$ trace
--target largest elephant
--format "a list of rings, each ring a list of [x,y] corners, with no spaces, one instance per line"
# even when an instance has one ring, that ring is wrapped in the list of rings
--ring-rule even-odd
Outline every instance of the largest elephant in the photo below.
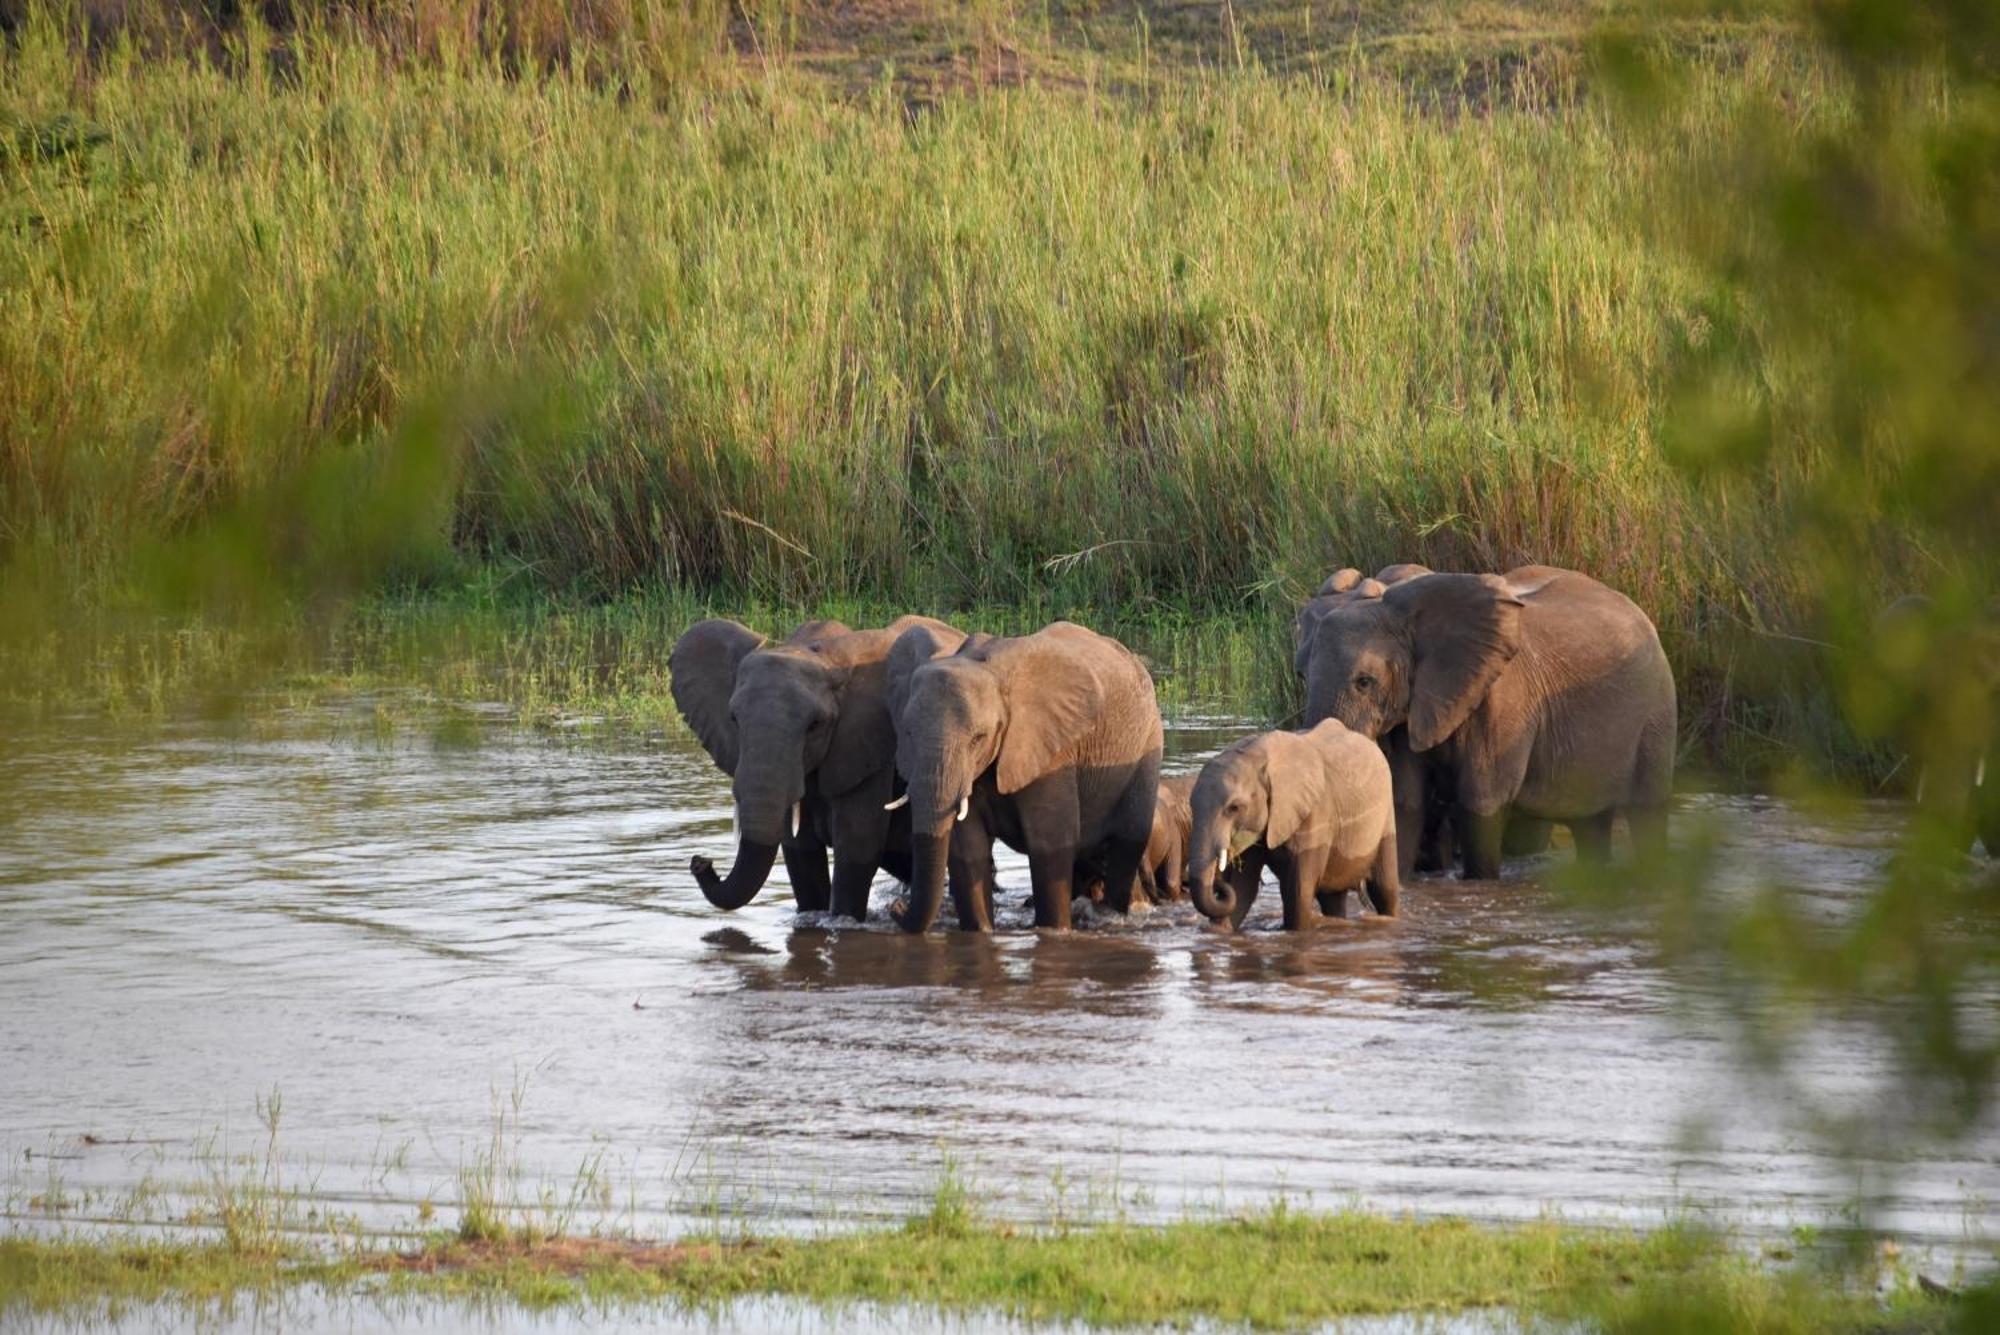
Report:
[[[1387,587],[1378,598],[1354,600],[1328,610],[1312,627],[1306,718],[1332,717],[1378,740],[1405,727],[1409,750],[1418,757],[1437,752],[1450,776],[1452,813],[1468,878],[1496,877],[1508,819],[1567,823],[1582,854],[1596,857],[1608,850],[1612,817],[1622,811],[1642,844],[1663,840],[1674,765],[1677,705],[1673,678],[1654,627],[1643,611],[1621,594],[1578,572],[1537,564],[1499,575],[1427,574]]]
[[[778,645],[732,619],[708,619],[691,626],[670,652],[671,691],[677,706],[714,762],[731,777],[739,832],[736,859],[727,877],[719,877],[707,858],[697,855],[689,866],[707,900],[730,911],[747,904],[763,887],[781,846],[799,909],[865,918],[870,887],[878,866],[907,878],[907,823],[884,809],[894,792],[895,731],[888,704],[887,658],[904,635],[933,654],[955,650],[965,637],[944,622],[905,616],[883,629],[852,631],[836,622],[811,622]],[[832,880],[826,871],[829,845],[833,854]]]
[[[1407,726],[1398,725],[1381,734],[1379,741],[1394,777],[1399,875],[1444,870],[1452,859],[1453,840],[1449,817],[1453,780],[1442,750],[1419,755],[1409,747]],[[1379,600],[1391,586],[1434,574],[1428,567],[1410,562],[1387,566],[1369,579],[1350,566],[1328,576],[1311,599],[1301,606],[1294,619],[1294,669],[1303,684],[1312,681],[1317,628],[1323,619],[1338,609]],[[1332,714],[1315,710],[1310,696],[1301,726],[1310,729]]]
[[[973,639],[949,656],[933,657],[907,635],[891,654],[891,690],[896,714],[897,766],[906,779],[913,851],[909,901],[897,920],[909,932],[926,932],[936,920],[948,875],[962,928],[992,929],[992,841],[997,837],[1029,858],[1037,927],[1068,928],[1073,873],[1080,860],[1103,866],[1108,898],[1124,910],[1152,824],[1164,737],[1151,677],[1143,664],[1119,642],[1066,621],[1027,636]]]

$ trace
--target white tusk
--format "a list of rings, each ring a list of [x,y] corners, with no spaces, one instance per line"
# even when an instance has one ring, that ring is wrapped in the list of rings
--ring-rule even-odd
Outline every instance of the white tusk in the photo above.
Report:
[[[957,811],[956,819],[960,821],[964,820],[969,812],[969,795],[961,798]]]
[[[796,801],[791,812],[791,838],[797,839],[801,818],[802,803]]]
[[[1219,875],[1226,873],[1228,862],[1228,851],[1226,846],[1219,851],[1217,869]]]
[[[1921,804],[1924,800],[1926,776],[1925,771],[1920,769],[1917,780],[1914,799],[1917,804]]]
[[[909,801],[909,795],[906,791],[903,795],[897,797],[884,805],[884,810],[894,810],[899,809],[907,805]]]

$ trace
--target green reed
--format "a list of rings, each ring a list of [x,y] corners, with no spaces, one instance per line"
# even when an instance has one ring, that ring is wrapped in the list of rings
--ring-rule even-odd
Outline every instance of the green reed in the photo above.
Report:
[[[1652,199],[1684,184],[1674,140],[1703,141],[1754,91],[1781,86],[1811,124],[1843,114],[1784,35],[1752,29],[1697,65],[1674,136],[1634,135],[1581,84],[1576,62],[1538,65],[1472,115],[1357,47],[1292,79],[1243,66],[1128,84],[1124,75],[907,106],[891,85],[843,99],[779,62],[722,80],[553,58],[526,66],[489,42],[452,58],[384,59],[381,32],[337,25],[219,37],[217,59],[162,57],[136,37],[83,50],[46,8],[30,5],[0,60],[0,627],[38,627],[69,606],[230,607],[284,620],[383,589],[497,579],[585,600],[636,590],[687,590],[712,605],[1107,608],[1123,619],[1240,618],[1267,641],[1328,568],[1406,560],[1481,570],[1540,560],[1591,570],[1654,614],[1685,686],[1690,743],[1746,768],[1809,735],[1824,750],[1860,756],[1814,693],[1739,669],[1737,645],[1798,627],[1800,574],[1772,525],[1790,478],[1693,483],[1665,458],[1666,368],[1719,322],[1714,293],[1639,225]],[[1857,579],[1898,588],[1910,559],[1891,539]]]

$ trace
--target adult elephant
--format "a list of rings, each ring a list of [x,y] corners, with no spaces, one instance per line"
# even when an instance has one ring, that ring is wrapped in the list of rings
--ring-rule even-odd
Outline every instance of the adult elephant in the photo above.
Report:
[[[913,867],[908,904],[896,917],[905,931],[926,932],[937,918],[948,874],[961,927],[982,932],[992,929],[993,841],[997,837],[1029,858],[1037,927],[1068,928],[1073,878],[1079,863],[1103,866],[1107,899],[1124,911],[1152,824],[1164,736],[1151,677],[1137,657],[1116,641],[1069,622],[1058,622],[1032,635],[969,641],[954,655],[934,658],[900,641],[891,655],[890,673],[897,732],[897,765],[907,780]]]
[[[1452,817],[1467,878],[1496,877],[1508,821],[1567,823],[1583,857],[1608,854],[1612,818],[1622,810],[1641,844],[1663,841],[1676,742],[1676,699],[1673,679],[1653,624],[1631,600],[1579,572],[1529,565],[1503,575],[1428,574],[1386,587],[1381,595],[1330,608],[1311,629],[1306,718],[1333,718],[1380,740],[1402,727],[1412,756],[1437,756],[1449,775]],[[1413,798],[1398,792],[1399,820]]]
[[[1409,746],[1407,726],[1397,725],[1379,738],[1395,783],[1399,876],[1446,870],[1453,861],[1454,839],[1450,821],[1451,797],[1455,784],[1442,751],[1418,754]],[[1389,587],[1435,573],[1427,567],[1413,563],[1399,563],[1385,568],[1369,579],[1350,566],[1330,575],[1294,617],[1294,668],[1302,683],[1310,685],[1317,626],[1329,613],[1355,604],[1379,601]],[[1309,729],[1332,715],[1314,710],[1310,693],[1302,724]]]
[[[732,619],[708,619],[693,625],[678,639],[669,657],[674,703],[715,763],[731,777],[738,825],[736,860],[725,878],[704,855],[694,856],[689,867],[708,902],[726,911],[742,908],[762,889],[781,847],[799,908],[865,919],[869,889],[878,865],[907,880],[907,823],[883,808],[895,792],[895,733],[888,702],[887,658],[905,634],[937,653],[956,649],[964,635],[944,623],[923,617],[903,617],[884,629],[853,631],[837,622],[811,622],[778,645]],[[829,845],[835,862],[830,884],[826,866]]]

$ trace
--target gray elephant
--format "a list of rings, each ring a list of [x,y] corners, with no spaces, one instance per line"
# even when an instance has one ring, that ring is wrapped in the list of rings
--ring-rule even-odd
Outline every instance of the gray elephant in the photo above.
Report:
[[[889,666],[897,739],[897,767],[907,779],[913,868],[908,906],[896,916],[904,930],[923,933],[936,921],[948,875],[961,927],[983,931],[992,929],[992,842],[996,837],[1029,857],[1037,927],[1068,928],[1074,875],[1079,865],[1101,865],[1112,907],[1126,910],[1153,819],[1163,734],[1151,677],[1142,663],[1120,643],[1072,623],[1058,622],[1032,635],[968,642],[956,654],[934,658],[898,642]]]
[[[1947,828],[1956,827],[1965,847],[1982,843],[1990,856],[2000,857],[2000,745],[2000,599],[1988,603],[1984,614],[1959,627],[1941,624],[1930,598],[1909,594],[1893,602],[1874,623],[1871,646],[1880,659],[1922,663],[1926,669],[1923,681],[1905,683],[1904,696],[1926,695],[1927,701],[1954,700],[1952,726],[1940,728],[1913,699],[1905,699],[1887,730],[1907,758],[1917,757],[1911,796],[1941,816]],[[1977,684],[1969,697],[1928,672],[1936,664],[1949,676],[1969,667],[1972,683],[1984,683],[1984,702],[1978,699]],[[1965,715],[1976,713],[1982,703],[1986,722],[1983,731]]]
[[[781,846],[799,909],[865,918],[870,887],[878,866],[908,879],[908,822],[883,809],[894,793],[895,733],[888,702],[888,652],[906,636],[936,653],[955,650],[965,637],[948,625],[924,617],[904,617],[884,629],[853,631],[837,622],[809,622],[780,645],[729,619],[697,622],[678,639],[670,655],[671,691],[677,707],[715,763],[732,778],[739,833],[736,859],[727,877],[719,877],[707,857],[696,855],[689,866],[707,900],[718,908],[732,911],[748,903],[764,885]],[[831,884],[826,870],[829,845],[835,859]]]
[[[1239,741],[1212,758],[1202,769],[1192,795],[1192,838],[1186,875],[1190,899],[1205,916],[1240,926],[1256,894],[1262,870],[1268,864],[1277,875],[1287,930],[1311,928],[1324,914],[1340,916],[1348,889],[1363,889],[1383,916],[1397,916],[1400,898],[1396,817],[1389,762],[1376,742],[1329,718],[1304,733],[1273,731]]]
[[[1549,822],[1567,823],[1586,858],[1607,855],[1613,816],[1623,811],[1639,843],[1663,841],[1676,745],[1676,696],[1672,675],[1652,623],[1632,601],[1583,574],[1546,566],[1526,566],[1502,575],[1430,574],[1388,586],[1378,598],[1355,600],[1329,610],[1311,627],[1306,718],[1336,718],[1359,732],[1381,739],[1404,727],[1409,752],[1420,758],[1437,751],[1451,786],[1452,819],[1468,878],[1496,877],[1510,817],[1532,832]],[[1399,790],[1399,815],[1427,799]],[[1398,786],[1412,781],[1404,768],[1395,769]]]

